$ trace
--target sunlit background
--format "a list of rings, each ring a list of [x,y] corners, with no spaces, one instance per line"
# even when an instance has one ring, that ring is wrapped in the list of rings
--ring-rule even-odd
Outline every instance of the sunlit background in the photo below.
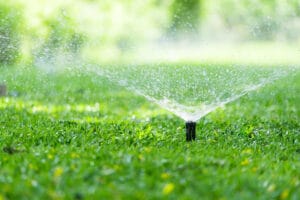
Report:
[[[119,0],[115,1],[105,0],[13,0],[7,1],[1,0],[0,5],[0,63],[3,64],[20,62],[33,63],[38,66],[47,63],[57,63],[77,60],[100,63],[115,62],[192,61],[199,62],[233,62],[291,64],[299,63],[300,51],[300,0],[246,0],[242,1],[234,0],[216,0],[212,1],[196,0]]]

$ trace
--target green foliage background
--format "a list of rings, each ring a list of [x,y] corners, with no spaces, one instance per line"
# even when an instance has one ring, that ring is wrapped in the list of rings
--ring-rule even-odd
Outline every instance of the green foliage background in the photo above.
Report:
[[[168,0],[105,1],[69,0],[63,1],[13,0],[0,3],[1,17],[0,28],[1,44],[0,63],[15,63],[21,55],[22,60],[31,61],[42,55],[52,55],[52,52],[58,52],[65,51],[70,54],[92,55],[99,51],[101,57],[111,57],[111,55],[121,55],[131,51],[141,44],[157,43],[171,39],[179,40],[188,38],[211,41],[220,40],[249,41],[280,41],[298,43],[300,36],[300,3],[296,0],[287,1],[283,0],[247,0],[243,1],[233,0],[220,0],[212,1],[194,0],[190,1]]]
[[[21,25],[22,21],[23,21],[20,8],[15,5],[8,3],[0,2],[0,65],[7,64],[11,64],[17,61],[19,57],[20,53],[20,44],[21,40],[20,36],[23,27]]]

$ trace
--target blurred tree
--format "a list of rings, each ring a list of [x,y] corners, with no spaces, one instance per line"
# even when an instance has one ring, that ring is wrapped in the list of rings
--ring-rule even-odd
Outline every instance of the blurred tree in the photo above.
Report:
[[[35,60],[42,60],[45,62],[51,63],[55,62],[56,56],[60,54],[68,54],[71,58],[75,58],[75,57],[79,58],[81,49],[84,43],[85,38],[83,34],[78,31],[76,25],[73,20],[73,19],[66,15],[65,11],[61,10],[57,16],[57,14],[50,18],[45,21],[45,25],[48,29],[48,34],[40,46],[38,50],[35,54]]]
[[[2,2],[0,2],[0,64],[14,64],[18,59],[20,55],[20,38],[21,26],[20,28],[21,22],[21,10],[19,7],[10,5],[10,4]]]
[[[295,15],[299,17],[300,15],[300,1],[298,0],[290,0],[290,3],[295,13]]]
[[[279,28],[279,21],[281,20],[277,12],[278,5],[276,0],[256,0],[258,1],[248,0],[241,1],[237,0],[222,0],[220,6],[220,14],[223,21],[225,25],[230,29],[245,29],[244,36],[242,37],[257,40],[270,40],[274,39]]]
[[[194,35],[198,33],[198,28],[200,20],[200,15],[201,1],[203,0],[174,0],[172,4],[170,9],[171,15],[171,22],[170,27],[168,31],[170,35],[175,37],[176,38],[181,35]]]

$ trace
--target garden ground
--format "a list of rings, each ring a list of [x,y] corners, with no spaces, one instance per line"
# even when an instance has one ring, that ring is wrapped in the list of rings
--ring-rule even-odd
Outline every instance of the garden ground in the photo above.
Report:
[[[300,199],[300,76],[299,72],[277,81],[219,109],[200,120],[197,127],[197,141],[189,143],[185,142],[184,124],[182,120],[103,78],[70,72],[44,73],[30,67],[1,67],[0,72],[0,81],[7,83],[8,95],[0,98],[0,199],[139,199],[271,199]]]

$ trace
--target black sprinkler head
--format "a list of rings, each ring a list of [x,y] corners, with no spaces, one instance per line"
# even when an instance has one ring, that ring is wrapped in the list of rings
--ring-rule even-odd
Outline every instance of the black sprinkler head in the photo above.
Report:
[[[187,121],[186,124],[186,141],[194,141],[196,136],[196,122],[191,121]]]

